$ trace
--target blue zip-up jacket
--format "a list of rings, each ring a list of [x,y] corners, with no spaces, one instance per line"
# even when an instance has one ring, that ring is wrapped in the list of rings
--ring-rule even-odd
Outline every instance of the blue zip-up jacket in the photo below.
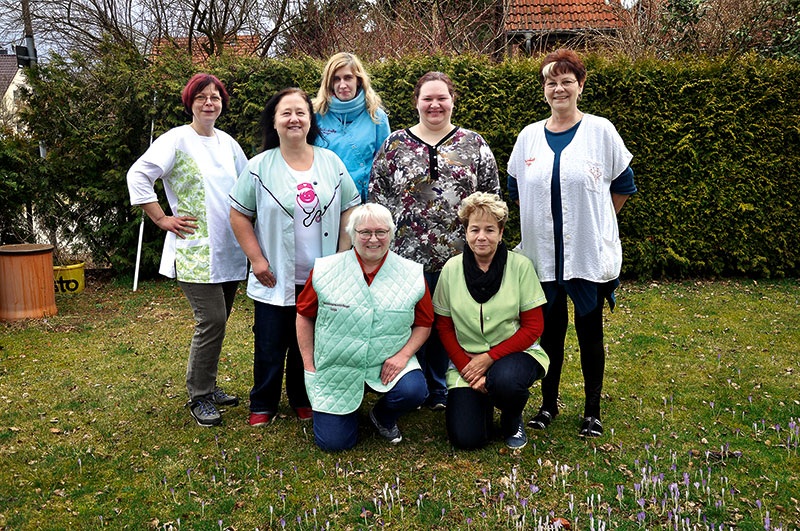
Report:
[[[374,157],[391,131],[386,113],[378,108],[379,123],[375,124],[366,109],[364,90],[360,90],[352,100],[344,102],[333,96],[328,111],[324,116],[317,113],[316,116],[322,135],[316,139],[315,144],[333,151],[342,159],[361,196],[362,203],[366,201],[370,173]]]

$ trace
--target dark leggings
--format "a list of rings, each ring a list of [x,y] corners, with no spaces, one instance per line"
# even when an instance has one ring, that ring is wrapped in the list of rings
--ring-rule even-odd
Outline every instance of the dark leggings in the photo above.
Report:
[[[583,316],[575,315],[575,327],[580,349],[581,368],[583,373],[585,395],[584,416],[600,417],[600,400],[602,389],[605,360],[605,352],[603,346],[603,323],[602,319],[603,299],[601,298],[593,311]],[[568,320],[567,295],[563,289],[559,289],[558,293],[544,317],[544,329],[540,343],[550,359],[550,364],[548,372],[542,383],[543,408],[555,415],[558,411],[557,402],[561,375],[564,359],[564,349]]]

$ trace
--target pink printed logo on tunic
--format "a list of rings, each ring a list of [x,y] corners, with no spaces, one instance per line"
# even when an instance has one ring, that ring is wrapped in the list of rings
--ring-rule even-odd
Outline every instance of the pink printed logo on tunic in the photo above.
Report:
[[[303,221],[304,226],[309,227],[312,223],[321,221],[321,212],[319,199],[311,183],[305,183],[297,184],[297,202],[300,208],[305,214]]]

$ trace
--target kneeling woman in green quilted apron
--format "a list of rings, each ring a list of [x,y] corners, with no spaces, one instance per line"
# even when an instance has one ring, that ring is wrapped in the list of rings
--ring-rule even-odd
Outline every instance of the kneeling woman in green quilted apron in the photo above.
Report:
[[[444,266],[433,299],[438,331],[451,362],[446,377],[449,397],[446,418],[448,435],[453,446],[464,449],[478,448],[488,444],[493,428],[493,408],[500,408],[500,434],[509,448],[521,449],[527,441],[521,415],[530,395],[529,386],[545,375],[550,361],[538,341],[543,329],[542,307],[545,298],[532,262],[523,255],[508,251],[502,240],[503,229],[508,217],[508,205],[493,194],[477,192],[463,200],[458,211],[459,220],[465,226],[466,242],[463,253],[448,260]]]
[[[313,410],[315,442],[323,450],[334,451],[352,448],[357,440],[357,411],[364,397],[365,386],[383,395],[369,412],[369,418],[381,436],[395,445],[403,439],[396,421],[402,415],[419,407],[427,397],[426,383],[415,354],[428,337],[433,323],[433,307],[420,264],[400,257],[389,249],[395,230],[392,214],[385,207],[375,204],[365,204],[354,209],[346,229],[354,243],[354,249],[328,257],[318,258],[297,303],[297,335],[304,366],[306,388]]]

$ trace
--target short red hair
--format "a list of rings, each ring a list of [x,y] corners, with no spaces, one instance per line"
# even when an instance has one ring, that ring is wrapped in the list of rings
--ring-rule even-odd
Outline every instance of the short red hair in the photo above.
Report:
[[[580,57],[572,49],[561,48],[545,56],[540,68],[540,80],[543,85],[546,77],[544,71],[547,66],[554,63],[548,70],[547,75],[556,75],[568,73],[573,73],[576,77],[578,83],[582,85],[586,77],[586,69]]]
[[[186,113],[191,116],[192,114],[192,106],[195,96],[203,90],[212,82],[219,93],[222,100],[222,112],[227,111],[229,102],[229,96],[222,82],[216,76],[205,73],[197,73],[186,84],[182,92],[182,100]]]

